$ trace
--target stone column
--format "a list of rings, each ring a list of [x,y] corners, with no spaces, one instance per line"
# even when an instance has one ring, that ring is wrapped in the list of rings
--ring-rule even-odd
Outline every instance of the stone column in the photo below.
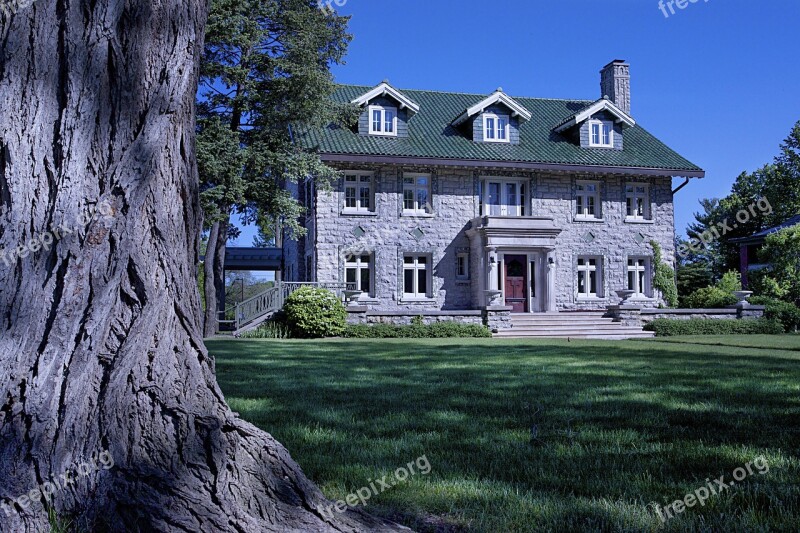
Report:
[[[554,312],[557,310],[556,297],[556,267],[554,254],[554,250],[548,250],[545,255],[547,278],[547,294],[545,311],[550,312]]]
[[[498,262],[496,248],[492,247],[487,247],[488,252],[487,257],[488,290],[500,290],[498,283]]]

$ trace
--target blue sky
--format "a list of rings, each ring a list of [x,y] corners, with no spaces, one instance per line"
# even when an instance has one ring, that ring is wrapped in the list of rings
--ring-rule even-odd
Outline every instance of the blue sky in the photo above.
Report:
[[[636,121],[681,154],[708,171],[705,180],[694,180],[676,196],[676,227],[680,234],[692,219],[700,198],[726,196],[735,177],[771,162],[794,123],[800,120],[800,66],[797,25],[800,20],[800,3],[796,0],[699,0],[665,18],[657,0],[480,0],[333,0],[332,5],[343,15],[352,16],[350,30],[354,37],[344,66],[333,69],[338,82],[371,85],[387,78],[397,88],[487,93],[500,86],[514,96],[590,99],[600,97],[599,70],[612,59],[626,59],[632,66],[632,113]],[[237,244],[250,245],[252,234],[247,230]]]

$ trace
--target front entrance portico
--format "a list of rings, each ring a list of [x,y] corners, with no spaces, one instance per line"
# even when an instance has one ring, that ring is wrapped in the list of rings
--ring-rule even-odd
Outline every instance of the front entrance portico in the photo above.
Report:
[[[480,257],[479,267],[480,271],[478,292],[484,306],[489,305],[485,295],[487,291],[500,291],[502,305],[512,308],[514,313],[556,312],[554,259],[555,239],[561,232],[549,217],[482,217],[473,221],[473,226],[467,233],[470,238],[474,257]]]

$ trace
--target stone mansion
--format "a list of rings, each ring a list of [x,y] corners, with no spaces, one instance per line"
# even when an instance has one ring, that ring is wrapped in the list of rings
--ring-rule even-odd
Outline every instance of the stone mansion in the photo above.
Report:
[[[333,125],[301,134],[299,141],[342,175],[331,189],[316,188],[311,180],[291,187],[307,211],[302,221],[308,232],[302,239],[284,242],[286,281],[347,283],[361,293],[359,305],[382,311],[412,312],[474,310],[498,304],[518,313],[600,310],[617,301],[615,290],[630,289],[645,307],[658,307],[661,296],[652,284],[654,270],[652,240],[662,245],[664,262],[674,263],[673,178],[704,178],[704,171],[666,146],[636,122],[631,111],[630,66],[623,61],[613,61],[601,70],[601,91],[597,100],[567,100],[511,97],[501,89],[486,95],[396,89],[386,81],[375,87],[339,86],[333,98],[361,107],[360,121],[350,129]]]

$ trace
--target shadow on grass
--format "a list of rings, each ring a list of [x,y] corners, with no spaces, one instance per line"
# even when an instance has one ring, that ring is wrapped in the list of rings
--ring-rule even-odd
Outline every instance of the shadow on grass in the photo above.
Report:
[[[274,434],[329,496],[341,497],[425,453],[434,467],[430,476],[415,479],[376,498],[385,515],[416,516],[407,524],[427,530],[433,516],[452,529],[513,530],[518,520],[531,520],[545,528],[563,523],[591,529],[651,529],[659,524],[645,506],[653,500],[665,504],[695,489],[702,480],[728,473],[763,452],[786,467],[780,476],[798,476],[797,452],[800,414],[797,352],[643,342],[499,342],[491,340],[398,341],[251,342],[215,341],[208,344],[216,358],[219,382],[233,407],[245,418]],[[693,519],[727,528],[724,516],[746,512],[751,501],[718,500],[720,519],[687,514],[674,523],[690,527]],[[776,503],[789,499],[797,509],[797,492],[783,493],[779,483],[764,486]],[[766,509],[765,523],[776,527],[787,519]]]

